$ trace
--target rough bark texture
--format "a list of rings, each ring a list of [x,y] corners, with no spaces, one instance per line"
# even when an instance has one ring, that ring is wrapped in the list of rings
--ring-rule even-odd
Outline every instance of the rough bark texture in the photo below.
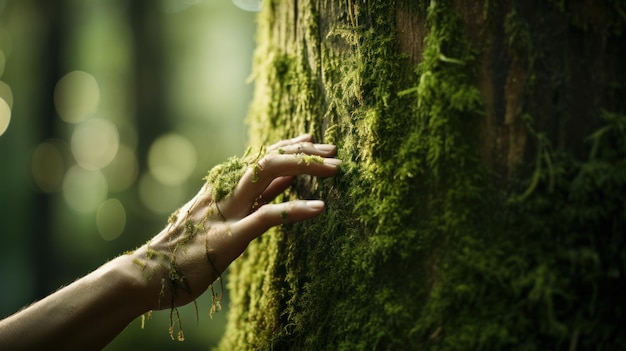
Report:
[[[626,286],[625,204],[626,200],[626,41],[623,35],[626,7],[622,1],[429,1],[265,1],[259,21],[255,98],[250,116],[251,139],[256,146],[308,131],[319,141],[336,143],[344,163],[340,176],[326,181],[300,177],[287,197],[325,198],[328,210],[321,218],[301,224],[288,224],[254,242],[228,275],[231,300],[228,329],[220,347],[225,350],[457,350],[480,349],[555,350],[620,349],[626,347],[624,293]]]

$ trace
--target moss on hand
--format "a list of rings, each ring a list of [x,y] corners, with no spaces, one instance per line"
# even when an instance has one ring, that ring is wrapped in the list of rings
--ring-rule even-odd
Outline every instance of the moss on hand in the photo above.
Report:
[[[257,182],[259,173],[263,170],[259,162],[262,157],[266,155],[266,146],[261,146],[257,154],[251,155],[251,148],[248,148],[242,157],[233,156],[223,163],[212,168],[204,179],[209,185],[212,200],[217,203],[232,193],[245,172],[249,168],[253,168],[253,175],[252,182]]]
[[[248,164],[242,159],[238,157],[230,157],[227,161],[212,168],[209,172],[205,179],[207,183],[211,184],[211,197],[216,202],[220,201],[232,192],[243,175],[247,168]]]

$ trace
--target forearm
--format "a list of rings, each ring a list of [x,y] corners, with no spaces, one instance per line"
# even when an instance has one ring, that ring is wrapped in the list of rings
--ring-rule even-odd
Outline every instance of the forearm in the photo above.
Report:
[[[52,345],[56,348],[66,350],[82,350],[101,349],[114,338],[135,318],[149,309],[144,281],[140,270],[133,264],[131,256],[125,255],[108,262],[91,273],[38,302],[0,322],[0,349],[6,350],[17,349],[44,349]]]

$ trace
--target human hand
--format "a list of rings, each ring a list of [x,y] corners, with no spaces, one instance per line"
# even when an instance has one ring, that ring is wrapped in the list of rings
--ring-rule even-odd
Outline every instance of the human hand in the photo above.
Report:
[[[276,204],[269,203],[290,186],[294,177],[301,174],[323,177],[336,175],[341,161],[332,157],[336,154],[336,146],[326,144],[314,144],[310,135],[303,135],[296,138],[281,141],[246,159],[232,158],[224,164],[215,167],[207,177],[207,181],[196,196],[171,216],[167,227],[143,246],[133,252],[133,262],[143,269],[147,290],[155,295],[150,299],[148,309],[177,308],[198,298],[244,250],[251,241],[272,227],[287,222],[304,220],[318,216],[323,211],[324,203],[318,200],[299,200]]]

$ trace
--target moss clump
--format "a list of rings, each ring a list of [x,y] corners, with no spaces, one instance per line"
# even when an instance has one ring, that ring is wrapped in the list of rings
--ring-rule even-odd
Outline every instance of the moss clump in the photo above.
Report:
[[[211,191],[212,199],[217,202],[223,199],[232,192],[248,167],[248,163],[238,157],[230,157],[227,161],[212,168],[209,172],[205,179],[208,184],[211,184]]]
[[[211,197],[214,202],[218,202],[231,194],[247,169],[251,167],[253,170],[253,175],[252,182],[256,182],[260,173],[262,168],[259,162],[266,152],[266,147],[262,145],[256,155],[251,155],[252,148],[248,148],[242,157],[238,157],[234,156],[230,158],[225,162],[214,167],[210,170],[204,180],[210,185]]]
[[[297,156],[297,163],[299,164],[303,164],[307,166],[308,166],[312,163],[324,164],[324,158],[321,157],[316,155],[310,155],[300,154],[298,155]]]

